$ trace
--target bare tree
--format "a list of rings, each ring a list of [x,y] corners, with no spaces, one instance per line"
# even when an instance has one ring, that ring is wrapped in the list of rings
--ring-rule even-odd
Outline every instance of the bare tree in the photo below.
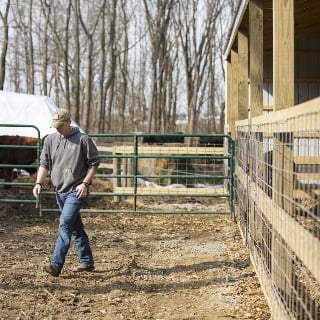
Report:
[[[135,16],[135,13],[131,14],[131,19],[129,20],[134,27],[133,29],[134,37],[132,43],[128,49],[128,54],[130,49],[131,51],[129,55],[130,60],[129,65],[134,72],[129,71],[127,75],[128,79],[127,83],[129,88],[127,101],[130,127],[130,131],[145,131],[145,126],[147,119],[147,111],[148,113],[147,105],[146,90],[148,78],[147,76],[148,60],[149,47],[145,44],[148,43],[146,35],[147,35],[147,31],[145,27],[145,21],[141,19],[140,11],[138,11]]]
[[[73,8],[74,15],[73,24],[73,32],[72,36],[74,40],[73,50],[74,52],[72,60],[73,61],[72,65],[73,67],[71,73],[71,104],[75,110],[74,115],[74,120],[81,124],[80,113],[80,94],[81,90],[80,79],[80,70],[81,72],[80,65],[80,24],[79,20],[80,10],[80,0],[75,0]]]
[[[45,18],[43,35],[41,39],[42,43],[42,50],[43,48],[42,55],[42,80],[43,94],[47,96],[48,94],[48,36],[48,32],[50,17],[51,10],[50,1],[48,4],[46,0],[41,0],[41,6],[43,14]]]
[[[101,18],[100,29],[100,34],[99,38],[100,42],[99,61],[100,59],[100,69],[98,77],[98,97],[96,115],[94,122],[95,123],[94,127],[98,128],[98,132],[104,132],[105,118],[105,114],[106,94],[104,84],[105,79],[106,75],[106,12],[105,14],[106,8],[106,3],[105,1],[102,9],[103,13]]]
[[[21,57],[24,61],[24,65],[20,64],[24,69],[25,78],[24,79],[26,86],[25,91],[32,94],[35,92],[35,86],[34,67],[34,63],[33,30],[32,12],[33,8],[33,0],[30,0],[30,2],[26,3],[22,6],[20,6],[17,0],[14,5],[15,11],[15,15],[14,19],[15,23],[15,27],[19,32],[16,33],[17,37],[17,44],[19,42],[24,51],[20,53]],[[18,46],[16,46],[16,50],[20,50]]]
[[[32,18],[33,6],[33,0],[30,0],[30,3],[28,13],[28,22],[27,26],[25,30],[25,35],[27,39],[25,43],[26,44],[27,62],[26,68],[29,75],[29,80],[27,84],[29,93],[34,94],[35,92],[35,71],[34,58],[33,31],[33,22]]]
[[[85,132],[90,128],[90,124],[91,116],[90,111],[92,104],[92,92],[93,82],[92,84],[93,79],[92,74],[93,76],[93,61],[94,39],[94,34],[96,30],[100,17],[104,10],[105,5],[103,4],[99,10],[97,15],[94,21],[91,21],[91,16],[86,25],[84,21],[80,9],[79,14],[80,22],[88,41],[87,44],[86,67],[85,86],[85,101],[83,106],[82,115],[82,122]]]
[[[223,80],[222,50],[228,22],[239,0],[153,0],[90,0],[4,0],[0,12],[1,34],[0,89],[5,86],[15,91],[48,95],[52,97],[58,105],[63,105],[71,111],[72,116],[85,131],[112,132],[122,132],[134,130],[152,132],[175,132],[177,115],[187,111],[188,117],[187,132],[212,131],[219,130],[216,119],[223,116]],[[222,8],[228,13],[222,17]],[[206,126],[200,127],[205,120]],[[8,51],[8,41],[11,45]]]
[[[103,129],[110,131],[112,123],[112,107],[114,103],[114,95],[116,79],[117,61],[117,57],[118,51],[116,43],[117,9],[118,1],[114,0],[111,5],[108,11],[109,13],[109,23],[108,27],[109,33],[109,41],[107,53],[108,58],[109,62],[108,71],[108,76],[104,85],[104,94],[110,96],[106,102],[106,106],[102,109],[103,114],[101,119],[104,121],[103,125]]]
[[[128,18],[127,11],[125,6],[126,2],[125,0],[121,0],[121,8],[123,23],[123,29],[120,31],[123,35],[123,43],[122,54],[118,56],[120,61],[119,62],[120,73],[119,90],[118,89],[119,95],[119,104],[118,108],[119,116],[119,128],[122,133],[125,129],[125,119],[127,95],[128,77],[128,54],[129,50],[128,29]]]
[[[6,59],[8,47],[9,39],[9,32],[8,17],[10,6],[10,0],[8,0],[5,6],[4,12],[0,11],[0,17],[3,24],[3,44],[1,49],[0,62],[0,90],[3,90],[4,86],[5,79],[6,63]]]
[[[225,80],[224,58],[223,57],[225,46],[227,39],[226,35],[229,31],[229,26],[233,25],[232,21],[233,21],[237,13],[242,1],[240,0],[226,0],[224,5],[226,12],[218,17],[218,21],[217,26],[219,26],[218,30],[221,38],[217,38],[217,44],[216,49],[217,54],[216,61],[220,61],[220,68],[222,72],[221,80],[224,84]],[[225,115],[225,103],[224,98],[220,97],[220,108],[219,112],[220,112],[218,120],[219,121],[218,126],[218,130],[222,133],[224,129]],[[215,92],[221,94],[219,88],[215,88]]]
[[[71,72],[70,67],[70,56],[69,58],[70,52],[70,41],[69,37],[70,31],[71,7],[71,0],[68,0],[66,8],[66,17],[64,27],[64,40],[62,50],[63,63],[64,95],[65,107],[69,110],[71,110],[71,102],[70,81],[70,76]],[[77,108],[77,105],[73,107]]]
[[[185,67],[185,73],[188,111],[188,121],[187,132],[194,133],[197,129],[197,125],[205,100],[205,92],[207,88],[207,73],[208,67],[212,58],[212,52],[213,48],[210,44],[215,33],[215,20],[222,10],[222,6],[219,0],[205,2],[205,8],[206,16],[202,17],[203,21],[203,29],[199,31],[199,11],[201,11],[199,0],[193,0],[186,2],[179,2],[179,10],[175,20],[177,24]]]
[[[151,54],[152,76],[151,100],[149,110],[148,126],[147,131],[149,132],[153,131],[157,132],[164,131],[164,125],[166,118],[167,90],[167,77],[170,70],[168,68],[170,55],[168,54],[169,50],[169,28],[171,15],[176,1],[172,0],[166,1],[157,0],[155,4],[155,8],[151,7],[151,3],[147,0],[143,0],[144,4],[147,23],[151,41]]]

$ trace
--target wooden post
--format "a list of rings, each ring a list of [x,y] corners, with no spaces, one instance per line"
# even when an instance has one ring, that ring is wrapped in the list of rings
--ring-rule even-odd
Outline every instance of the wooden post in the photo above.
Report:
[[[131,175],[133,175],[133,163],[134,159],[132,158],[128,158],[127,161],[127,169],[126,174]],[[132,187],[133,185],[133,183],[134,179],[132,178],[126,178],[128,186]]]
[[[274,110],[278,110],[294,106],[294,10],[294,0],[273,0],[273,82],[274,104]]]
[[[290,107],[294,105],[294,0],[273,0],[273,78],[274,110],[278,110]],[[278,134],[274,137],[273,154],[273,173],[272,177],[273,185],[273,197],[274,201],[279,207],[285,209],[290,214],[292,214],[292,205],[284,197],[292,198],[292,192],[293,180],[292,161],[292,135],[286,133]],[[290,280],[292,275],[292,264],[289,249],[279,236],[274,231],[272,239],[272,277],[275,283],[278,287],[286,296],[288,303],[291,296]]]
[[[252,118],[263,114],[263,0],[251,0],[249,3],[249,27],[250,49],[250,68],[249,72],[250,82],[250,118]]]
[[[239,74],[238,81],[238,93],[239,97],[238,106],[238,115],[237,120],[242,120],[248,118],[248,103],[249,105],[248,98],[248,35],[240,31],[238,33],[238,76]]]
[[[113,174],[115,175],[119,175],[121,171],[121,168],[119,158],[113,158]],[[114,179],[113,177],[113,190],[115,191],[121,184],[121,179],[119,177],[115,177]],[[120,197],[118,196],[114,196],[114,200],[115,202],[119,202],[120,201]]]
[[[225,128],[225,132],[226,134],[230,134],[231,126],[231,111],[233,106],[232,93],[232,64],[230,60],[227,60],[226,63],[226,105]],[[186,137],[185,140],[186,142]]]
[[[232,72],[232,90],[231,94],[232,100],[230,114],[229,112],[230,118],[228,122],[230,130],[230,133],[231,137],[235,138],[235,121],[237,120],[238,116],[238,53],[234,50],[231,51]]]
[[[224,132],[227,134],[230,134],[230,125],[231,113],[231,109],[233,104],[232,99],[232,67],[231,60],[227,60],[226,63],[226,98],[225,117],[225,128]]]
[[[250,55],[249,60],[250,96],[250,118],[252,118],[263,114],[263,8],[263,4],[262,0],[253,0],[249,2],[249,29]],[[256,165],[260,155],[259,151],[261,146],[259,137],[261,136],[256,132],[250,132],[251,138],[249,144],[249,170],[250,180],[258,183],[259,169]],[[254,241],[261,242],[261,234],[262,230],[260,213],[256,212],[255,203],[258,199],[252,199],[249,203],[249,225]]]
[[[276,204],[286,211],[288,214],[293,215],[293,208],[292,204],[288,199],[293,199],[293,133],[278,133],[274,135],[273,158],[273,179],[272,177],[273,185],[273,198]]]
[[[278,207],[285,210],[287,214],[293,215],[293,206],[289,199],[293,198],[293,133],[276,133],[274,137],[273,148],[273,169],[272,176],[273,196],[273,200]],[[292,261],[289,250],[286,244],[279,235],[274,230],[272,237],[272,277],[277,286],[285,296],[288,302],[289,302],[291,295],[291,289],[292,291],[290,280],[292,277]]]
[[[124,158],[123,161],[123,172],[128,172],[128,158]],[[121,181],[121,186],[129,187],[132,185],[128,184],[128,179],[126,178],[122,178]]]

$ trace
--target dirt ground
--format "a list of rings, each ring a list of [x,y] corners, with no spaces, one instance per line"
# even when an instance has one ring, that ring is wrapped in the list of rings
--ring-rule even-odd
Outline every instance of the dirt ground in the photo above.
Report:
[[[192,214],[188,215],[145,215],[121,213],[103,214],[82,214],[83,218],[95,257],[95,272],[76,274],[71,271],[78,263],[73,244],[69,252],[64,269],[58,279],[43,273],[42,267],[48,262],[55,243],[58,220],[58,213],[45,213],[41,218],[33,205],[17,203],[0,203],[0,319],[68,319],[87,320],[94,319],[121,320],[185,320],[270,319],[269,309],[236,224],[229,217],[218,215]],[[16,196],[17,190],[13,187],[10,191],[0,189],[1,196]],[[110,200],[103,205],[113,207],[117,205]],[[91,207],[96,203],[91,201]]]

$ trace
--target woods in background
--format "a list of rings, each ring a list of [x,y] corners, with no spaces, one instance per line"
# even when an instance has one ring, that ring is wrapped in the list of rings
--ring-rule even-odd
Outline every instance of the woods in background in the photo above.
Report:
[[[0,90],[19,92],[49,96],[60,106],[69,109],[74,119],[86,131],[92,133],[115,132],[170,132],[183,131],[188,133],[207,132],[222,132],[224,120],[224,75],[222,54],[228,31],[236,6],[237,0],[92,0],[0,0]]]

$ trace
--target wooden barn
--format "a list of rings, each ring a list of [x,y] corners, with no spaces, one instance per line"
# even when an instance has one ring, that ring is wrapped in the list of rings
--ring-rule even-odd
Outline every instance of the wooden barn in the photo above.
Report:
[[[235,172],[236,200],[236,218],[251,255],[251,260],[254,265],[271,309],[273,319],[320,319],[320,189],[320,12],[320,1],[310,0],[241,0],[230,31],[225,49],[226,73],[226,116],[225,131],[235,139],[236,147]]]

